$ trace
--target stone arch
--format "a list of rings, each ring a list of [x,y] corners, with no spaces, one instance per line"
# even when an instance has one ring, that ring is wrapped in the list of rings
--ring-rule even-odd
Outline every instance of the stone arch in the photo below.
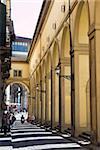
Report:
[[[30,98],[32,102],[32,107],[31,105],[32,109],[32,117],[33,115],[36,116],[36,73],[35,71],[32,75],[32,84],[31,82],[32,85],[31,98]]]
[[[45,117],[47,112],[46,111],[46,96],[44,92],[42,95],[42,123],[44,123],[46,118],[47,117]],[[46,70],[45,72],[46,68],[45,59],[43,59],[42,64],[42,90],[45,91],[46,89],[46,84],[45,80],[46,74]]]
[[[27,84],[21,81],[11,81],[7,82],[7,83],[5,87],[5,93],[7,94],[6,101],[12,103],[17,103],[18,104],[17,107],[18,105],[17,110],[19,111],[24,108],[27,109],[28,109],[28,98],[30,91],[30,90]]]
[[[70,64],[70,44],[69,29],[69,25],[67,24],[64,28],[63,30],[61,42],[61,64],[62,62],[61,69],[61,74],[66,75],[70,75],[70,69],[71,71]],[[64,78],[62,78],[62,101],[64,104],[63,110],[64,116],[63,121],[64,119],[63,124],[64,122],[64,128],[70,127],[71,125],[71,91],[70,93],[71,89],[71,81]]]
[[[66,26],[63,30],[61,42],[61,58],[68,57],[70,57],[70,41],[69,32],[69,28]]]
[[[59,59],[60,58],[59,55],[59,44],[56,42],[55,41],[53,48],[52,61],[52,66],[55,67],[58,65]]]
[[[48,111],[48,120],[50,123],[51,119],[51,55],[50,51],[49,51],[46,58],[46,84],[47,82],[46,89],[47,97],[48,103],[47,101],[48,105],[47,104]]]
[[[38,92],[36,88],[36,118],[37,119],[39,120],[40,118],[39,119],[40,115],[40,108],[39,110],[40,106],[39,108],[40,105],[39,100],[40,102],[40,97],[39,90]],[[36,86],[37,88],[37,83],[39,86],[40,89],[40,79],[39,68],[37,68],[36,73]]]
[[[36,73],[35,71],[32,77],[33,83],[33,88],[36,89]]]
[[[38,100],[37,98],[38,104],[38,110],[37,108],[38,112],[39,121],[41,118],[41,95],[40,97],[41,93],[40,91],[41,89],[41,64],[40,64],[37,69],[39,70],[37,70],[38,74],[38,82],[39,90],[37,90],[37,94]]]
[[[46,70],[45,64],[45,60],[43,60],[42,65],[42,71],[43,75],[42,73],[42,78],[46,77],[45,76],[45,68]]]
[[[46,62],[47,62],[46,65],[48,68],[47,67],[47,72],[49,72],[51,68],[51,53],[49,51],[47,55]]]
[[[36,72],[36,84],[40,84],[38,82],[39,78],[39,74],[37,69]]]
[[[89,43],[88,34],[90,22],[89,7],[88,2],[86,1],[81,0],[78,6],[76,16],[74,30],[74,37],[73,39],[74,45],[81,44],[85,44],[83,43],[87,44]]]
[[[27,90],[29,94],[30,91],[29,86],[25,83],[21,81],[9,81],[8,83],[7,81],[6,87],[11,84],[16,84],[17,83],[23,85]]]
[[[54,43],[53,51],[52,60],[53,74],[53,104],[54,114],[54,118],[55,126],[58,125],[59,121],[59,79],[55,72],[55,68],[56,68],[59,62],[59,46],[57,42]]]
[[[76,14],[74,30],[74,35],[73,33],[74,39],[73,37],[74,49],[75,53],[74,54],[74,66],[73,64],[74,70],[74,76],[75,82],[74,80],[75,86],[75,103],[79,105],[77,106],[75,106],[75,122],[76,130],[77,132],[81,132],[87,130],[87,131],[90,130],[88,122],[90,122],[90,112],[88,111],[90,108],[90,106],[89,105],[87,109],[87,104],[89,101],[90,100],[86,98],[86,88],[87,82],[89,79],[89,40],[88,36],[89,26],[90,21],[89,16],[88,2],[86,1],[81,0],[78,5]]]

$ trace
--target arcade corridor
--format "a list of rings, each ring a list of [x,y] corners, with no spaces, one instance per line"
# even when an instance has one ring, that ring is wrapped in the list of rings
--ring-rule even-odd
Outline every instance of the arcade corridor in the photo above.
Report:
[[[80,149],[84,150],[87,149],[100,150],[100,0],[28,0],[30,1],[22,0],[0,0],[0,129],[1,127],[0,136],[0,150],[8,150],[17,149],[21,150],[58,149]],[[31,24],[33,36],[30,38],[16,33],[16,21],[13,23],[11,12],[15,13],[15,19],[19,14],[19,18],[23,14],[24,16],[19,20],[18,25],[28,35],[27,29],[30,29]],[[11,123],[10,117],[18,114],[25,113],[26,111],[28,115],[28,120],[21,124],[21,120],[16,118],[16,120],[12,126]],[[13,11],[13,3],[15,2],[16,11]],[[34,23],[28,23],[29,18]],[[22,24],[26,18],[26,24]],[[7,129],[11,131],[6,133],[5,133]],[[29,16],[28,13],[31,9],[31,13]],[[25,7],[25,11],[21,10]],[[34,8],[30,7],[34,5]]]

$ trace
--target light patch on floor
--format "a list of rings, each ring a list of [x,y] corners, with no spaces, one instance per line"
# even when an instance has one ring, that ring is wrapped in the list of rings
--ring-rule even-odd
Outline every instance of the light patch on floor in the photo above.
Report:
[[[3,146],[5,147],[0,146],[0,150],[13,150],[12,146]]]
[[[45,129],[21,129],[17,130],[12,130],[11,132],[13,133],[22,131],[25,132],[26,130],[29,131],[45,131]]]
[[[36,129],[40,129],[40,127],[32,127],[34,126],[30,127],[24,126],[22,127],[16,127],[18,128],[12,127],[12,129],[10,130],[14,131],[12,130],[24,129],[29,129],[27,128]]]
[[[47,134],[53,134],[50,132],[30,132],[26,133],[18,133],[12,134],[12,136],[23,135],[37,135],[35,134],[40,135],[44,134],[42,135]]]
[[[45,140],[49,139],[47,140],[56,139],[64,139],[62,137],[58,136],[47,136],[43,137],[30,137],[22,138],[12,139],[12,142],[16,142],[28,140],[28,141],[31,140]]]
[[[47,149],[45,150],[52,148],[50,149],[57,148],[80,148],[81,146],[75,143],[70,143],[72,144],[68,143],[66,144],[50,144],[40,145],[27,147],[25,148],[26,147],[16,149],[18,148],[13,149],[15,150],[38,150]]]
[[[71,134],[62,134],[60,135],[66,138],[67,137],[71,137]]]
[[[4,137],[6,138],[2,137],[4,138],[0,138],[0,141],[5,141],[13,139],[10,137]],[[1,150],[1,149],[0,148],[0,150]]]

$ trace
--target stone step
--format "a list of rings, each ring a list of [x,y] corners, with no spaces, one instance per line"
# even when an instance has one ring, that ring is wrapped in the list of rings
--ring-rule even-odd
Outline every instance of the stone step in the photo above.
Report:
[[[82,146],[85,146],[91,144],[91,142],[90,141],[85,139],[81,137],[70,137],[70,140],[79,144]]]
[[[84,139],[91,140],[91,136],[87,135],[82,133],[82,134],[79,135],[79,137],[82,137]]]
[[[71,128],[68,128],[63,131],[66,133],[67,133],[71,134],[72,132]]]
[[[90,137],[91,137],[91,132],[83,132],[82,134],[87,136]]]

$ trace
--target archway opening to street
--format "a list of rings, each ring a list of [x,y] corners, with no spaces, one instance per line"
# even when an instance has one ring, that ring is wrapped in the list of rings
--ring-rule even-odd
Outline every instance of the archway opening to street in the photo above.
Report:
[[[14,113],[17,112],[23,112],[21,111],[25,112],[24,111],[26,112],[28,109],[28,96],[29,92],[28,88],[24,85],[20,83],[11,83],[6,87],[5,94],[5,102],[7,106],[7,110]]]

